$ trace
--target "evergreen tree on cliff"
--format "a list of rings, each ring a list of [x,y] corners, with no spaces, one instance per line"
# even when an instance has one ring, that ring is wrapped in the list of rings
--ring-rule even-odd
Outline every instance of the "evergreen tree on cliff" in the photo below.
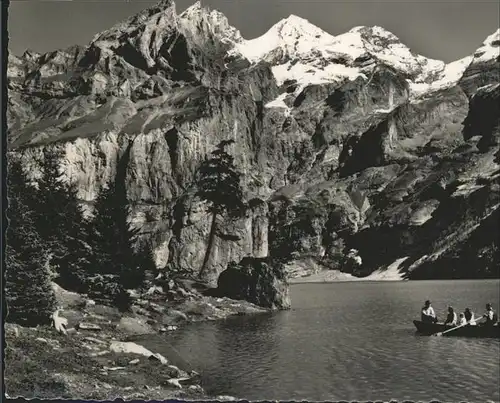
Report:
[[[34,189],[29,188],[20,163],[16,161],[11,161],[7,175],[8,197],[8,227],[6,233],[6,247],[5,251],[6,273],[5,277],[6,281],[5,289],[8,312],[7,321],[27,326],[35,326],[45,324],[50,324],[50,318],[55,309],[56,302],[54,293],[50,283],[50,278],[47,266],[49,258],[46,250],[46,246],[36,232],[34,214],[30,207],[29,198]]]
[[[44,242],[50,254],[50,267],[60,275],[58,281],[62,286],[75,291],[84,291],[84,284],[89,264],[89,248],[85,241],[87,228],[82,211],[78,203],[76,186],[63,181],[60,169],[60,162],[62,158],[62,152],[55,149],[44,149],[43,158],[41,162],[42,176],[38,182],[38,190],[32,205],[36,213],[36,230]]]
[[[92,269],[97,274],[109,274],[117,276],[119,284],[126,288],[136,288],[142,285],[145,275],[145,270],[142,264],[146,258],[142,253],[134,253],[133,244],[137,231],[131,228],[128,221],[129,211],[125,188],[114,180],[102,189],[96,200],[94,218],[91,224],[92,234],[90,240],[93,252]]]
[[[212,217],[208,244],[204,259],[199,275],[200,279],[204,277],[206,266],[209,260],[217,230],[217,217],[227,214],[232,218],[239,217],[244,214],[243,194],[240,184],[240,179],[241,175],[237,170],[234,164],[234,158],[226,151],[226,147],[235,142],[232,140],[220,142],[216,149],[211,153],[211,157],[204,160],[198,171],[197,185],[198,189],[196,195],[202,199],[208,202],[208,210]]]

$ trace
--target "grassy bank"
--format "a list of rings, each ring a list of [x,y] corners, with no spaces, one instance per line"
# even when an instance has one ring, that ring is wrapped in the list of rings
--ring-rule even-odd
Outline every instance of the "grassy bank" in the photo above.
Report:
[[[194,321],[211,320],[220,320],[229,316],[257,313],[266,311],[246,302],[203,296],[194,289],[184,288],[177,298],[167,297],[162,291],[135,296],[131,311],[125,314],[112,307],[96,304],[77,294],[66,291],[54,285],[58,302],[64,308],[60,315],[68,319],[68,335],[60,334],[52,327],[27,328],[7,323],[5,327],[6,348],[5,353],[5,386],[8,397],[112,400],[116,398],[149,400],[154,399],[204,399],[208,398],[200,385],[201,377],[191,368],[181,368],[171,365],[169,357],[159,357],[154,351],[144,354],[140,345],[131,342],[137,335],[152,334],[173,331]],[[133,347],[130,351],[117,349],[116,345],[123,346],[120,342],[125,342],[127,347]]]

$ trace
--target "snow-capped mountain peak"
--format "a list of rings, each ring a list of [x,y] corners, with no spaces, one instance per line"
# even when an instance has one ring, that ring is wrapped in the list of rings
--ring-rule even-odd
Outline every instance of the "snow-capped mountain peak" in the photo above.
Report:
[[[291,38],[297,39],[302,38],[307,39],[325,37],[331,38],[331,36],[321,29],[308,21],[308,20],[293,14],[290,15],[290,16],[280,21],[270,28],[268,34],[274,33],[285,40]]]
[[[353,33],[357,33],[365,40],[369,41],[374,39],[378,39],[395,42],[400,42],[399,38],[396,35],[382,27],[374,25],[376,26],[357,26],[352,28],[349,32]]]
[[[500,57],[500,28],[498,30],[486,38],[481,47],[477,49],[474,55],[474,62],[483,62],[495,59]]]
[[[382,62],[400,71],[416,78],[417,81],[422,80],[424,76],[443,69],[445,64],[442,61],[430,59],[416,54],[409,48],[401,42],[397,36],[381,27],[377,26],[370,27],[362,26],[357,26],[345,33],[335,37],[335,42],[333,50],[344,54],[354,60],[362,56],[369,56]]]
[[[418,81],[425,82],[428,75],[444,68],[444,62],[434,61],[413,53],[395,35],[379,26],[370,27],[358,26],[341,35],[333,36],[305,19],[293,14],[279,21],[260,37],[249,40],[243,39],[239,31],[230,25],[225,15],[215,10],[209,10],[198,1],[178,16],[175,11],[175,3],[170,0],[164,0],[156,5],[98,35],[92,42],[107,54],[112,53],[120,47],[131,45],[138,49],[148,67],[154,66],[162,45],[166,40],[177,32],[189,38],[189,42],[204,48],[207,43],[217,42],[225,44],[230,55],[244,57],[252,63],[265,61],[274,66],[273,71],[278,81],[295,80],[304,85],[315,83],[334,82],[353,79],[365,73],[366,68],[381,63],[388,65]]]
[[[245,40],[237,45],[235,51],[246,57],[249,61],[254,62],[265,60],[275,64],[284,58],[300,57],[310,53],[312,50],[320,50],[332,42],[333,37],[307,20],[295,15],[292,15],[280,21],[274,25],[263,35],[257,38],[250,40]]]
[[[301,17],[291,15],[273,26],[263,36],[250,40],[243,40],[237,44],[231,53],[239,54],[254,63],[261,61],[269,62],[274,66],[273,70],[278,81],[295,80],[304,85],[326,82],[334,82],[352,79],[364,74],[364,68],[379,62],[390,66],[418,82],[424,82],[432,75],[443,70],[445,65],[442,61],[429,59],[414,53],[392,33],[379,26],[356,26],[344,34],[333,36]]]
[[[279,85],[292,79],[298,83],[297,91],[309,85],[328,83],[339,83],[371,75],[375,67],[382,65],[388,66],[408,79],[413,93],[418,94],[452,85],[460,79],[470,64],[488,64],[499,57],[500,45],[500,29],[487,38],[473,56],[447,65],[442,61],[430,59],[415,53],[391,32],[379,26],[356,26],[341,35],[333,36],[304,18],[292,14],[276,23],[263,35],[254,39],[245,40],[237,29],[230,24],[225,15],[216,10],[210,10],[198,1],[178,16],[173,0],[163,0],[155,5],[95,36],[89,47],[101,61],[111,58],[120,58],[147,71],[156,69],[173,69],[169,54],[175,44],[187,51],[194,48],[205,49],[212,46],[220,55],[246,59],[251,63],[268,62]],[[28,52],[20,58],[24,61],[34,62],[39,59],[43,61],[50,59],[52,64],[61,64],[58,60],[75,59],[74,54],[79,52],[66,51],[43,56]],[[9,75],[22,76],[17,60],[11,59]],[[47,74],[57,71],[51,67]]]

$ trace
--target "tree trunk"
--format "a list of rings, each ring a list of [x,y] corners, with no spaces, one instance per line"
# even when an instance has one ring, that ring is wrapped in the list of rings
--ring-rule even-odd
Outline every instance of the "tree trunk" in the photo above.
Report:
[[[209,260],[212,249],[213,243],[215,238],[217,213],[215,211],[212,215],[211,226],[208,242],[207,248],[202,266],[198,275],[199,278],[202,279],[205,272],[206,266]]]

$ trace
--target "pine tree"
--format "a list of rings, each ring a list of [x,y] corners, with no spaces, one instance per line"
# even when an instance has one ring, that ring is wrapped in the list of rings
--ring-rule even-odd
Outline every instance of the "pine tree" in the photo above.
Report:
[[[44,157],[41,162],[42,170],[42,176],[38,183],[38,190],[32,207],[36,212],[36,228],[50,253],[50,265],[59,275],[59,281],[64,287],[77,291],[84,291],[85,276],[89,265],[89,246],[83,241],[86,237],[85,229],[87,228],[77,197],[77,190],[75,185],[66,183],[62,180],[59,168],[59,162],[62,156],[61,152],[54,149],[44,149]]]
[[[146,275],[147,275],[150,280],[154,278],[160,273],[156,265],[155,258],[152,246],[146,243],[142,243],[144,244],[139,245],[135,254],[136,264],[139,269]]]
[[[96,273],[116,275],[120,284],[126,288],[135,288],[141,286],[144,280],[144,269],[139,266],[139,261],[133,247],[137,231],[131,228],[128,222],[129,211],[124,187],[113,183],[102,189],[96,201],[94,218],[91,224],[92,230],[93,269]]]
[[[51,286],[47,268],[48,258],[45,246],[36,232],[33,213],[30,209],[27,199],[32,191],[27,185],[26,178],[18,161],[11,161],[7,177],[8,194],[9,198],[8,215],[8,228],[6,234],[6,248],[5,252],[6,272],[6,299],[8,307],[7,321],[27,326],[34,326],[50,323],[50,318],[55,309],[56,303],[54,292]]]
[[[222,141],[212,153],[210,158],[205,159],[198,170],[197,186],[198,186],[197,196],[208,202],[208,211],[212,216],[208,244],[203,263],[198,276],[202,278],[204,277],[206,266],[210,257],[215,236],[217,232],[217,218],[222,215],[227,214],[233,218],[241,216],[244,212],[243,195],[240,183],[240,174],[237,170],[234,164],[234,158],[226,151],[226,147],[235,142],[232,140],[227,141]]]

